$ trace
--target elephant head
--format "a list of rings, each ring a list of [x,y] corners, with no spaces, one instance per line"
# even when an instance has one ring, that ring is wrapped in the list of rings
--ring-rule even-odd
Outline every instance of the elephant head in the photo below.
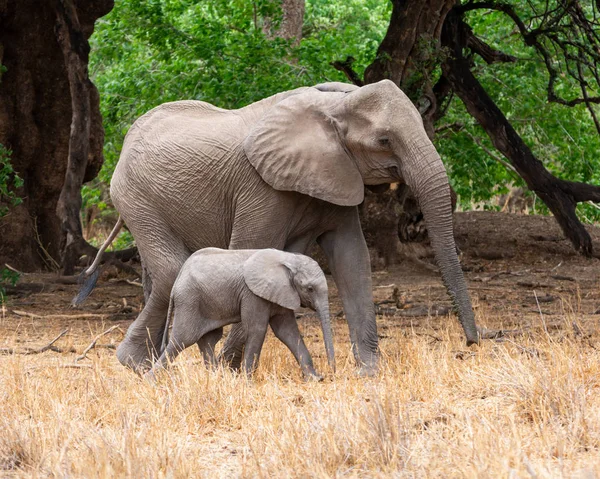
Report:
[[[272,249],[265,249],[253,254],[243,265],[244,280],[251,291],[258,296],[266,300],[288,309],[295,310],[301,306],[308,307],[316,311],[320,319],[328,361],[331,368],[335,371],[335,361],[333,339],[329,311],[327,283],[323,272],[317,263],[307,256],[288,253]]]
[[[277,190],[296,191],[340,206],[354,206],[362,203],[365,185],[374,185],[398,181],[406,183],[410,187],[418,201],[426,221],[431,241],[443,280],[456,308],[469,345],[479,341],[470,299],[456,252],[453,234],[450,189],[445,169],[440,157],[426,133],[420,114],[406,95],[390,80],[383,81],[345,92],[331,92],[324,88],[307,90],[277,103],[254,128],[244,142],[244,149],[249,161],[267,183]]]

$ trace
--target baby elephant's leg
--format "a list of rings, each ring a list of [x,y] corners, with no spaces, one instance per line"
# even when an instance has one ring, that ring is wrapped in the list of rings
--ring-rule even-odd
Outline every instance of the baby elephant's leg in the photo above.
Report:
[[[276,337],[284,343],[293,354],[301,368],[306,379],[321,380],[324,378],[317,373],[314,367],[312,358],[307,348],[299,331],[294,312],[291,310],[287,310],[271,317],[270,324]]]
[[[253,296],[242,301],[241,310],[241,321],[245,324],[246,336],[246,342],[244,349],[242,363],[242,368],[247,375],[251,376],[257,366],[269,323],[270,303],[260,298]]]
[[[244,325],[241,323],[234,323],[231,328],[218,358],[219,361],[234,371],[239,371],[241,368],[242,356],[243,358],[244,345],[246,341],[246,331]]]
[[[151,370],[147,372],[144,376],[145,379],[152,382],[156,379],[156,375],[160,370],[167,369],[170,363],[174,361],[174,360],[185,347],[179,345],[171,338],[165,350],[154,364]]]
[[[210,331],[202,336],[202,337],[197,343],[199,349],[202,354],[205,364],[207,368],[217,368],[217,360],[214,351],[215,351],[215,347],[218,342],[222,337],[223,333],[223,328],[217,328],[217,329]]]

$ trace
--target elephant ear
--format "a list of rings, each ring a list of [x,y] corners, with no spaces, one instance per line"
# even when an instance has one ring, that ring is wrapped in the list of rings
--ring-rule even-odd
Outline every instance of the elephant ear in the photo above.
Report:
[[[325,83],[321,83],[313,86],[318,90],[324,92],[341,92],[348,93],[354,91],[359,88],[358,86],[351,84],[344,83],[340,82],[327,82]]]
[[[288,309],[295,310],[299,308],[301,303],[299,296],[292,284],[291,276],[291,272],[285,264],[285,253],[274,249],[267,249],[259,251],[251,256],[243,265],[243,274],[246,284],[253,293],[262,298]]]
[[[340,136],[341,125],[326,112],[334,104],[334,100],[343,100],[345,93],[324,93],[314,89],[304,93],[290,97],[273,106],[253,129],[245,140],[243,146],[248,159],[265,182],[277,190],[299,192],[341,206],[355,206],[362,202],[364,195],[363,180],[354,161],[345,149]]]

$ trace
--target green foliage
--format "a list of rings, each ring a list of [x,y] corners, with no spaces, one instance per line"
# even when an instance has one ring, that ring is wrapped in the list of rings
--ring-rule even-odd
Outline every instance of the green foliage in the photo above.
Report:
[[[330,62],[351,56],[355,58],[353,66],[360,76],[373,60],[389,23],[392,3],[375,0],[307,0],[302,39],[299,45],[265,36],[263,29],[265,17],[277,18],[279,1],[271,0],[210,0],[147,0],[143,2],[116,2],[113,12],[98,21],[92,40],[90,73],[99,89],[106,136],[104,153],[106,160],[97,182],[84,188],[84,204],[97,204],[102,210],[107,206],[105,193],[119,156],[125,134],[135,119],[161,103],[184,99],[203,100],[224,108],[238,108],[280,91],[325,81],[347,81],[342,74],[330,66]],[[488,65],[474,55],[475,74],[521,136],[547,168],[559,177],[600,184],[600,139],[584,106],[570,108],[546,102],[547,75],[543,60],[516,34],[513,22],[504,14],[481,10],[469,13],[468,21],[477,35],[493,46],[518,58],[518,63]],[[435,139],[464,208],[489,200],[509,187],[522,185],[520,178],[502,164],[500,155],[457,98],[453,98],[440,124],[462,124],[462,129],[447,129]],[[439,75],[439,64],[445,56],[429,38],[422,38],[419,43],[422,56],[416,75]],[[528,24],[541,21],[532,8],[546,6],[541,0],[519,0],[513,3]],[[587,205],[579,205],[582,218],[594,221],[599,211]],[[556,90],[567,97],[575,85],[562,76]]]
[[[18,197],[14,190],[19,188],[23,185],[23,181],[14,171],[10,161],[10,156],[12,155],[12,151],[0,144],[0,217],[1,217],[7,214],[10,206],[15,206],[22,203],[22,199]]]
[[[14,271],[7,268],[0,269],[0,304],[3,304],[5,301],[5,296],[6,292],[5,287],[7,285],[15,286],[19,279],[20,275]]]
[[[583,105],[571,108],[548,102],[546,96],[548,75],[541,57],[530,47],[526,46],[520,36],[514,33],[514,24],[505,14],[482,11],[470,14],[468,20],[477,35],[493,47],[518,58],[517,63],[500,63],[488,65],[478,56],[474,56],[475,64],[474,71],[476,76],[518,133],[538,158],[554,175],[564,179],[600,184],[600,159],[597,154],[600,149],[600,137],[596,131],[589,113]],[[459,194],[462,205],[467,207],[477,202],[488,200],[497,193],[504,193],[508,185],[523,186],[524,182],[491,156],[473,141],[473,137],[499,158],[503,158],[495,149],[486,134],[468,114],[461,101],[454,98],[442,123],[449,124],[456,122],[464,124],[464,130],[454,133],[445,133],[435,141],[446,163],[454,186]],[[589,205],[579,205],[580,218],[589,221],[600,219],[598,210]],[[576,86],[562,78],[561,91],[573,97],[581,93],[576,90]],[[537,213],[545,211],[543,204],[537,201]],[[520,14],[526,17],[528,10],[523,4]]]
[[[109,183],[121,149],[125,133],[136,118],[161,103],[184,99],[203,100],[224,108],[238,108],[280,91],[332,80],[344,81],[343,75],[328,64],[351,55],[357,60],[354,65],[361,74],[374,55],[387,27],[390,5],[376,0],[353,0],[346,2],[315,0],[307,2],[302,43],[295,47],[288,41],[267,38],[262,31],[263,19],[276,11],[274,1],[216,0],[209,2],[189,0],[153,0],[142,2],[117,2],[113,11],[98,22],[92,39],[91,74],[101,93],[101,107],[106,132],[105,163],[100,175],[102,182]]]
[[[102,192],[101,186],[97,180],[96,180],[86,185],[83,186],[81,191],[82,201],[82,208],[85,210],[90,207],[95,206],[101,211],[105,211],[108,207],[107,203],[104,200],[104,196]]]
[[[115,251],[127,249],[132,247],[136,244],[132,234],[127,230],[123,229],[119,234],[111,246],[111,250]]]
[[[0,144],[0,218],[9,212],[9,206],[15,206],[21,203],[22,199],[17,196],[13,189],[19,188],[23,185],[23,181],[14,171],[10,162],[12,151]],[[5,285],[9,284],[14,286],[19,278],[19,274],[7,268],[0,269],[0,304],[4,303],[5,299]],[[0,64],[0,74],[2,72]]]

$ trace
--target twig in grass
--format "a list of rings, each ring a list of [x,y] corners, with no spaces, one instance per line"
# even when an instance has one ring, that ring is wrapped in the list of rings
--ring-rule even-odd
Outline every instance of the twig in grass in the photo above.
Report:
[[[566,281],[576,282],[577,280],[574,278],[570,276],[556,274],[554,275],[550,275],[550,277],[557,280]]]
[[[508,342],[512,344],[525,353],[529,356],[532,357],[539,357],[540,355],[539,351],[537,349],[529,348],[522,346],[508,338],[506,338],[506,342]]]
[[[49,367],[53,367],[59,369],[93,369],[93,366],[85,364],[77,364],[68,363],[64,364],[45,365],[33,366],[27,366],[26,371],[36,370],[43,369],[48,369]]]
[[[507,335],[519,335],[524,334],[526,329],[529,329],[529,326],[524,326],[526,327],[508,330],[498,329],[500,330],[489,329],[482,327],[480,330],[480,335],[481,339],[495,340],[498,342],[504,341]]]
[[[104,336],[110,333],[116,329],[118,329],[122,332],[119,327],[118,325],[114,325],[107,330],[101,333],[94,338],[94,339],[83,352],[81,355],[76,358],[75,357],[75,362],[77,362],[86,358],[87,357],[87,353],[92,349],[96,347],[96,344],[99,339]]]
[[[61,314],[39,315],[37,314],[19,310],[12,310],[13,313],[19,316],[23,316],[28,317],[34,319],[69,319],[92,318],[96,318],[100,319],[105,318],[110,314],[92,313],[68,314]]]
[[[24,275],[26,273],[22,273],[24,272],[18,270],[7,263],[5,263],[5,267],[10,270],[20,275]]]
[[[541,319],[542,324],[545,332],[547,336],[549,336],[547,327],[545,319],[541,309],[537,294],[535,290],[533,292]]]
[[[50,254],[44,246],[42,242],[38,231],[37,222],[37,217],[35,217],[33,223],[35,239],[40,249],[44,254],[43,255],[38,252],[41,258],[47,266],[55,271],[60,270],[60,265]]]
[[[0,349],[0,354],[5,354],[9,355],[12,354],[31,355],[43,353],[50,350],[61,353],[66,351],[56,347],[53,345],[66,334],[70,330],[67,328],[62,331],[62,332],[46,345],[40,348],[27,348],[22,351],[17,351],[11,348],[4,348]]]

